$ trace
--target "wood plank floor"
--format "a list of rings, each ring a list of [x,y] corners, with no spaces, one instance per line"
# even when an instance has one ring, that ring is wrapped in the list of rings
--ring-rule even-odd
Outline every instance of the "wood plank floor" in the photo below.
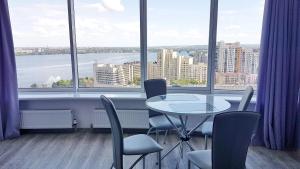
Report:
[[[25,134],[20,137],[21,138],[0,142],[0,168],[3,169],[108,169],[112,162],[112,147],[110,134],[95,133],[84,130],[83,130],[72,133],[44,134]],[[247,159],[247,168],[254,169],[300,169],[300,152],[273,151],[260,147],[250,147]],[[172,169],[177,167],[181,169],[187,168],[186,159],[180,160],[178,149],[164,159],[162,163],[162,167],[168,169]],[[156,155],[149,155],[146,159],[146,169],[153,169],[158,167],[155,165],[156,159]],[[191,142],[198,149],[203,149],[203,145],[204,139],[201,137],[194,137]],[[176,135],[168,135],[167,144],[163,146],[166,150],[177,142]],[[124,165],[127,169],[133,161],[138,157],[136,156],[126,156],[124,159]],[[142,168],[141,163],[136,166],[137,169]]]

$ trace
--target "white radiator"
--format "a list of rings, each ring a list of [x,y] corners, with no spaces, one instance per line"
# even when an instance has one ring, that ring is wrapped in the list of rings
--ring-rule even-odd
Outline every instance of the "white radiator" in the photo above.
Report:
[[[117,114],[121,124],[122,128],[139,129],[144,129],[149,128],[149,123],[148,110],[117,110]],[[108,117],[105,110],[103,110],[97,109],[93,111],[92,116],[92,122],[93,128],[111,128]]]
[[[73,122],[74,120],[73,115],[71,110],[21,110],[21,129],[65,129],[72,128],[73,126]]]

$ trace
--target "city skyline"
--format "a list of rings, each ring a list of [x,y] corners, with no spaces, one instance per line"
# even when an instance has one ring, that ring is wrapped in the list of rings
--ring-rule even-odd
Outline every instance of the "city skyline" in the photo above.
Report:
[[[205,86],[207,81],[208,74],[207,70],[208,64],[208,50],[204,49],[193,51],[187,56],[182,55],[174,49],[162,49],[156,53],[156,60],[147,63],[148,67],[147,74],[148,79],[152,79],[161,78],[166,79],[168,85],[183,86]],[[239,88],[250,84],[256,87],[258,69],[259,49],[247,48],[242,47],[239,42],[233,43],[225,43],[223,40],[217,43],[217,50],[215,62],[216,63],[215,72],[216,73],[215,80],[216,85],[220,88],[235,85],[235,88]],[[103,64],[98,62],[93,63],[94,87],[117,86],[139,85],[140,81],[136,81],[140,78],[140,62],[137,61],[120,64]],[[135,78],[135,83],[133,82]]]
[[[126,47],[120,48],[79,48],[79,78],[81,86],[86,87],[104,87],[108,85],[128,87],[135,87],[140,85],[140,80],[141,68],[139,51],[135,48],[130,48]],[[198,46],[179,46],[172,48],[166,48],[160,47],[156,48],[152,48],[147,61],[148,67],[147,74],[149,78],[165,78],[170,86],[206,86],[208,75],[207,69],[208,63],[208,49],[206,45]],[[240,42],[230,43],[220,40],[217,44],[215,63],[216,67],[215,71],[216,75],[215,77],[216,87],[227,88],[241,88],[247,84],[256,85],[259,51],[259,47],[250,45],[241,45]],[[22,53],[26,57],[21,57],[23,61],[28,56],[34,56],[43,59],[37,55],[45,55],[49,59],[53,57],[58,59],[60,55],[66,59],[68,58],[67,50],[63,48],[16,48],[16,53]],[[65,87],[71,85],[71,73],[66,77],[60,77],[60,73],[56,74],[50,74],[46,83],[37,83],[32,80],[31,87]],[[62,68],[68,65],[64,64],[60,65],[49,65],[48,68]],[[88,74],[81,72],[88,69],[92,69],[92,73]],[[88,67],[82,68],[86,63]],[[22,70],[27,70],[25,66]],[[91,52],[93,55],[89,55]],[[88,59],[84,59],[86,56]],[[59,62],[53,62],[56,64]],[[111,72],[111,74],[105,74]],[[100,59],[101,57],[105,60]],[[109,58],[108,60],[104,58]]]
[[[128,47],[121,47],[123,46],[116,47],[96,46],[91,46],[89,47],[77,47],[77,53],[80,54],[81,52],[86,53],[94,53],[103,52],[102,49],[106,52],[115,50],[124,51],[133,50],[138,53],[140,52],[140,46]],[[61,53],[69,54],[70,47],[46,47],[36,46],[34,47],[15,47],[15,51],[17,55],[21,52],[22,54],[22,51],[28,51],[23,54],[42,54],[37,52],[39,51],[48,50],[55,52],[53,51],[58,51]],[[179,49],[179,48],[183,49],[187,48],[198,49],[208,49],[208,45],[173,45],[167,46],[163,45],[165,46],[148,46],[148,50],[158,50],[163,48],[170,49]],[[225,42],[227,43],[240,43],[240,46],[243,47],[257,49],[261,48],[259,44],[242,44],[239,42]],[[220,42],[224,42],[223,40],[217,42],[217,44]]]

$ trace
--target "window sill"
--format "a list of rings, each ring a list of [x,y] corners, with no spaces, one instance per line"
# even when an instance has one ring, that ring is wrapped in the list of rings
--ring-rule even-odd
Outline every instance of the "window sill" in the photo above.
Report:
[[[242,95],[240,94],[235,94],[229,93],[231,94],[215,94],[213,95],[220,96],[221,96],[225,98],[225,100],[229,101],[230,102],[240,102],[242,98]],[[253,96],[250,103],[256,103],[256,95],[253,95]]]
[[[126,99],[145,100],[146,98],[145,93],[139,92],[80,92],[76,93],[70,92],[20,92],[19,95],[19,100],[53,100],[68,99],[66,100],[73,99],[96,99],[100,98],[100,95],[104,95],[110,98],[115,99]]]
[[[129,99],[136,100],[146,100],[146,96],[145,93],[141,92],[80,92],[76,93],[70,92],[19,92],[19,100],[61,100],[80,99],[84,99],[82,100],[90,99],[95,100],[93,99],[97,99],[101,96],[99,95],[104,95],[110,98],[120,100],[125,100]],[[240,102],[240,101],[242,97],[240,94],[234,94],[230,93],[232,94],[213,94],[216,96],[220,96],[224,97],[227,101],[234,103],[236,102]],[[251,101],[251,103],[256,103],[256,97],[254,96]]]

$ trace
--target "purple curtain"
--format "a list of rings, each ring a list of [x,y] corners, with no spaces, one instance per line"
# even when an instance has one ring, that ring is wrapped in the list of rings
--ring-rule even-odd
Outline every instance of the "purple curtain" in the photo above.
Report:
[[[19,108],[17,86],[17,80],[15,59],[14,50],[11,27],[8,8],[7,0],[0,0],[0,140],[9,138],[13,138],[19,136],[20,117]]]
[[[260,66],[256,110],[262,114],[260,124],[256,136],[253,141],[254,144],[259,145],[263,145],[272,149],[279,149],[294,148],[296,144],[296,130],[297,126],[300,122],[297,122],[297,102],[300,80],[300,0],[266,0],[265,5],[261,43]]]
[[[300,124],[299,125],[298,123],[297,127],[296,131],[297,129],[296,136],[296,146],[299,150],[300,146]],[[300,90],[299,88],[298,97],[298,101],[297,116],[297,122],[299,122],[300,123]]]

